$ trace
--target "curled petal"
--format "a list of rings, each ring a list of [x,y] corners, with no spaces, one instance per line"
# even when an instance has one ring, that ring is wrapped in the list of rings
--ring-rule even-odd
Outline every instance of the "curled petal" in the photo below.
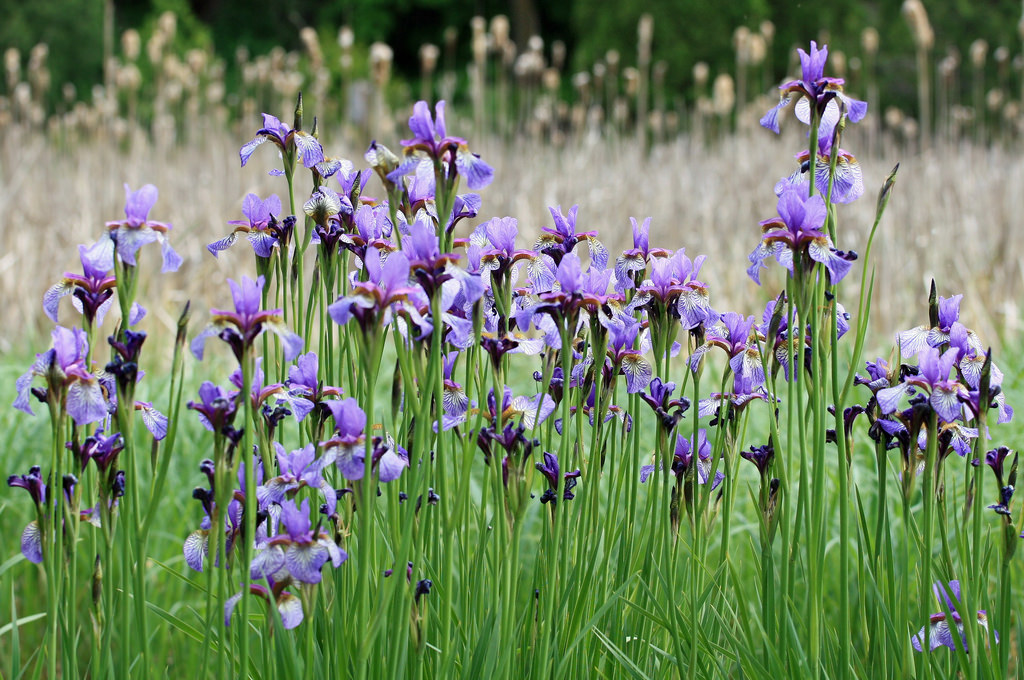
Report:
[[[282,343],[285,358],[288,362],[294,360],[298,355],[302,353],[304,342],[303,338],[297,334],[289,330],[283,323],[275,322],[266,322],[263,327],[279,336]]]
[[[263,135],[259,135],[241,147],[239,154],[240,155],[241,165],[244,167],[257,147],[268,141],[268,137]]]
[[[225,237],[207,245],[207,249],[214,257],[218,257],[220,252],[226,250],[233,245],[237,238],[237,232],[233,232]]]
[[[379,480],[385,483],[393,481],[399,478],[405,468],[408,467],[408,462],[392,449],[388,449],[381,457],[378,462],[378,472]]]

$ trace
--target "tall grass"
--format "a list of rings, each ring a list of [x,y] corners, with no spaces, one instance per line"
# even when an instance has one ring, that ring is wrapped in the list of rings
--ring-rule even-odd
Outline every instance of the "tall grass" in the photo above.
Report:
[[[263,677],[320,672],[339,677],[950,677],[1001,677],[1016,673],[1021,621],[1015,610],[1020,514],[1012,499],[1017,457],[984,438],[1012,441],[1001,400],[1020,391],[1013,352],[992,353],[990,337],[1013,326],[991,309],[1010,284],[971,278],[964,264],[992,254],[988,272],[1016,271],[1008,222],[1004,248],[938,218],[974,189],[1012,210],[1018,197],[943,171],[933,146],[884,176],[865,178],[880,194],[847,207],[835,203],[839,140],[856,140],[856,126],[818,127],[825,108],[811,109],[809,182],[771,186],[794,169],[791,152],[809,145],[801,134],[766,143],[747,133],[716,139],[684,137],[648,148],[634,137],[603,133],[577,148],[472,141],[443,141],[425,102],[416,106],[403,156],[420,159],[415,183],[379,145],[367,158],[378,174],[365,188],[346,166],[313,165],[322,143],[335,154],[327,122],[313,123],[300,98],[293,132],[260,147],[241,172],[227,166],[249,134],[199,124],[157,155],[143,138],[124,150],[75,155],[84,171],[66,210],[53,213],[53,241],[27,230],[10,235],[21,291],[47,261],[20,257],[44,244],[51,259],[121,210],[100,185],[132,169],[161,184],[162,202],[151,212],[152,186],[128,195],[127,221],[109,224],[113,259],[88,251],[115,286],[112,319],[61,331],[27,375],[50,415],[6,428],[12,486],[26,486],[36,503],[5,503],[0,520],[25,554],[0,564],[0,588],[12,595],[0,660],[11,675]],[[248,187],[284,194],[273,248],[253,259],[245,242],[211,260]],[[148,245],[133,265],[131,230],[165,228],[152,218],[176,222],[170,237],[186,265],[163,252],[164,275]],[[459,189],[483,189],[486,213],[521,217],[454,225],[459,211],[478,212]],[[67,158],[60,149],[4,144],[13,158]],[[923,200],[914,175],[945,184],[942,200]],[[139,322],[165,341],[154,350],[126,328]],[[27,214],[33,177],[8,196]],[[747,278],[776,259],[793,269],[764,271],[759,289]],[[98,453],[122,443],[116,475]],[[638,224],[627,216],[653,216],[650,245]],[[829,135],[834,152],[818,157],[818,134]],[[581,203],[538,217],[536,205]],[[250,196],[245,207],[253,230],[260,219]],[[40,342],[28,328],[8,343]],[[137,300],[156,318],[135,320]],[[22,379],[17,404],[33,403]],[[960,154],[999,154],[968,145]],[[170,416],[165,428],[147,402]],[[911,227],[923,211],[930,230]],[[23,312],[39,316],[27,292]]]

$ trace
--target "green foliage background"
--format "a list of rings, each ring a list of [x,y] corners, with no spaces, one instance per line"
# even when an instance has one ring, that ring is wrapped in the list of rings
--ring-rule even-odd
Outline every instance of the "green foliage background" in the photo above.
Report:
[[[734,69],[732,33],[740,25],[756,30],[762,21],[771,20],[777,30],[770,57],[774,78],[780,78],[792,61],[793,47],[821,38],[851,56],[860,55],[860,32],[873,25],[881,36],[880,78],[884,91],[905,105],[913,106],[913,43],[898,0],[829,3],[805,1],[749,0],[709,3],[702,0],[622,0],[612,3],[572,0],[545,3],[538,0],[350,0],[339,1],[294,0],[257,6],[247,0],[121,0],[114,3],[117,34],[129,27],[139,28],[146,39],[161,12],[171,10],[178,14],[178,46],[212,48],[230,67],[236,47],[244,44],[252,54],[264,53],[276,45],[300,50],[299,29],[307,25],[317,28],[325,45],[333,43],[340,25],[352,26],[359,47],[381,39],[393,47],[397,74],[413,81],[418,73],[418,47],[427,42],[442,44],[445,27],[457,28],[461,60],[469,58],[469,20],[477,14],[489,18],[502,12],[512,18],[513,38],[523,45],[526,36],[538,31],[548,42],[559,39],[567,45],[573,69],[585,69],[612,48],[619,50],[624,66],[635,62],[637,19],[645,12],[655,16],[653,58],[668,63],[666,83],[673,92],[690,93],[693,63],[705,60],[713,73]],[[1,0],[0,47],[18,47],[24,54],[41,40],[50,46],[49,64],[55,91],[66,81],[74,82],[84,95],[91,84],[102,80],[103,0]],[[992,49],[1002,44],[1019,53],[1018,23],[1021,17],[1020,0],[947,0],[925,2],[936,36],[935,54],[955,49],[966,56],[971,41],[985,38]],[[1001,77],[990,68],[990,86]]]

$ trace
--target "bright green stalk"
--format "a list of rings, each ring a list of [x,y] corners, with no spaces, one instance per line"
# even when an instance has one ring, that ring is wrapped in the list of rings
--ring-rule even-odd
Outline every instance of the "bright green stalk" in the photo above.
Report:
[[[939,472],[937,461],[938,434],[937,429],[938,415],[933,411],[928,415],[926,456],[922,487],[923,501],[923,526],[920,547],[921,580],[920,584],[921,600],[919,607],[920,621],[927,621],[930,614],[932,587],[931,563],[932,559],[932,542],[934,531],[935,504],[939,481]],[[922,649],[930,649],[930,626],[925,625]],[[911,442],[911,448],[915,443]]]
[[[253,455],[253,430],[256,416],[252,402],[253,360],[250,349],[246,347],[243,351],[241,360],[242,384],[241,398],[243,403],[244,425],[241,443],[236,455],[244,466],[245,497],[242,560],[240,566],[243,595],[240,602],[240,619],[238,629],[240,637],[240,673],[243,678],[247,678],[250,672],[249,637],[249,616],[252,597],[249,592],[249,571],[253,555],[254,539],[256,532],[256,516],[258,507],[255,477],[255,463]]]

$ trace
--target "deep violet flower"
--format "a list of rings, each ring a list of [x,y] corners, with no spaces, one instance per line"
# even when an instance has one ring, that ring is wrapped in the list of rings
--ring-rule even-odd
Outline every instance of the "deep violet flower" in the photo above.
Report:
[[[269,258],[278,242],[279,223],[276,217],[281,214],[282,206],[280,199],[275,193],[263,200],[253,193],[248,193],[243,201],[242,212],[247,220],[232,220],[227,223],[235,227],[233,232],[220,240],[210,243],[207,248],[215,257],[234,244],[240,234],[244,234],[251,244],[256,255],[262,258]]]
[[[108,230],[105,238],[100,241],[103,246],[103,258],[93,263],[99,269],[109,270],[113,268],[113,256],[115,252],[127,265],[136,266],[135,254],[144,245],[155,241],[160,243],[163,261],[162,272],[178,271],[183,259],[174,251],[167,239],[167,233],[173,228],[170,224],[149,219],[149,214],[158,198],[158,190],[153,184],[148,184],[135,191],[125,184],[126,201],[125,210],[126,219],[105,223]]]
[[[673,473],[680,481],[695,467],[697,474],[698,483],[703,484],[711,483],[711,490],[716,489],[724,479],[724,473],[720,470],[716,470],[713,480],[710,476],[713,462],[711,445],[707,439],[707,430],[701,427],[698,431],[696,463],[694,459],[694,449],[692,437],[677,435],[672,468]],[[641,466],[641,483],[645,483],[656,468],[654,464]]]
[[[562,499],[566,501],[574,499],[573,491],[581,474],[580,469],[566,472],[562,475],[558,458],[556,454],[545,451],[543,455],[543,462],[535,463],[535,467],[544,476],[548,483],[548,487],[540,498],[541,503],[548,503],[557,504],[557,493],[560,473],[564,480]]]
[[[24,488],[30,495],[35,506],[37,519],[30,522],[23,531],[21,538],[21,550],[26,559],[36,564],[43,563],[43,549],[42,532],[38,520],[43,517],[46,512],[47,498],[47,486],[43,480],[39,466],[32,466],[27,475],[9,475],[7,482],[10,487]]]
[[[199,402],[191,401],[187,402],[187,408],[197,412],[200,423],[208,430],[219,433],[232,424],[237,408],[237,392],[229,392],[223,388],[209,381],[204,381],[198,389]]]
[[[292,332],[285,326],[280,309],[270,310],[261,310],[261,293],[264,283],[264,276],[259,276],[255,281],[244,275],[240,283],[228,279],[235,307],[235,312],[216,309],[210,309],[214,320],[191,342],[191,350],[197,359],[202,360],[205,343],[209,337],[218,336],[230,345],[236,358],[240,361],[264,329],[269,330],[280,337],[284,351],[285,358],[290,361],[300,354],[303,346],[303,338]]]

